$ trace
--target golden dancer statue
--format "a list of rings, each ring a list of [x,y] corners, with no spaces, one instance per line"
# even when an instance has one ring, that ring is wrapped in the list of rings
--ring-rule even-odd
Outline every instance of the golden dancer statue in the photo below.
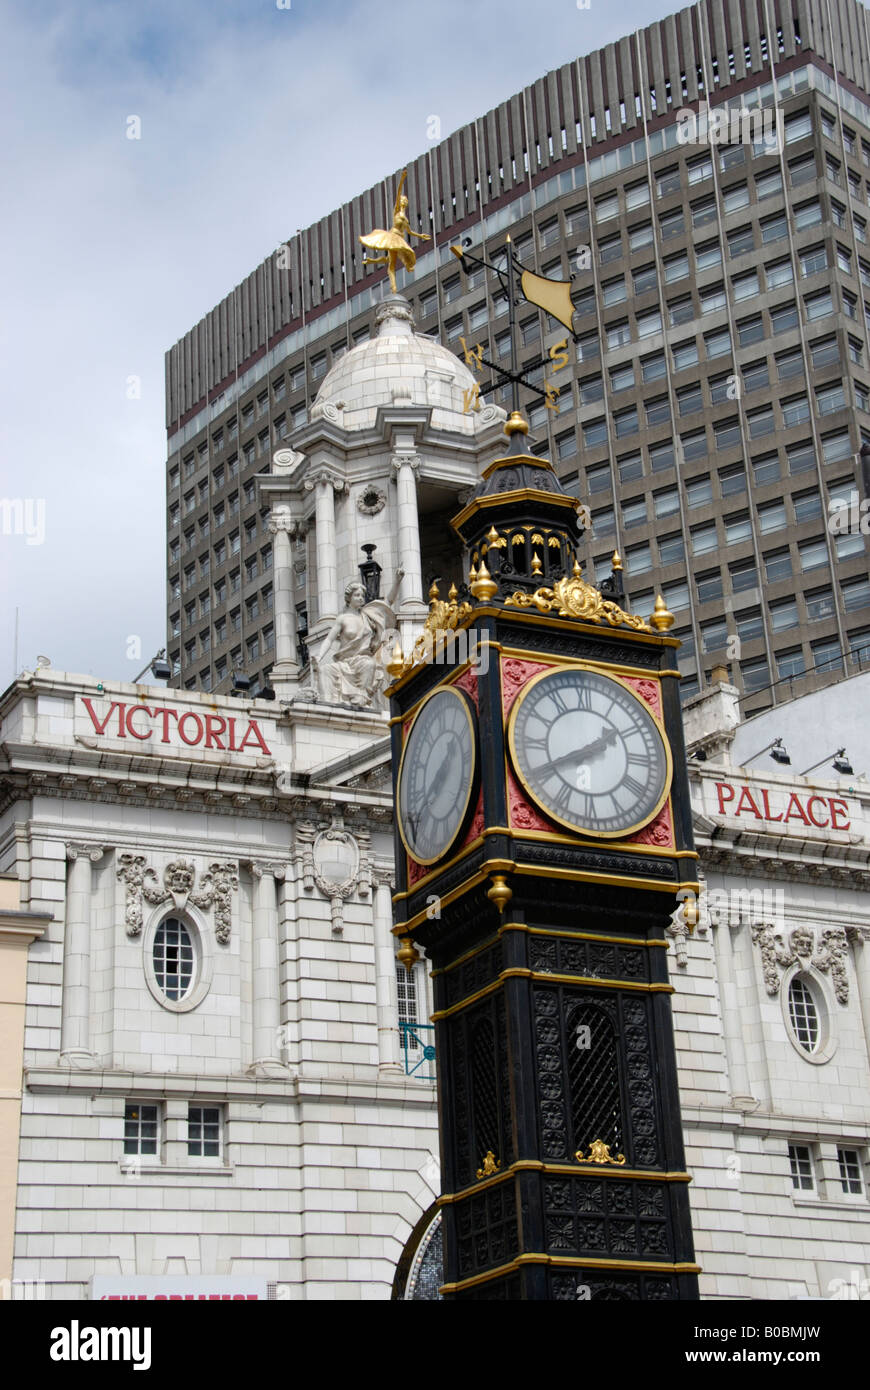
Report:
[[[387,252],[382,257],[363,257],[363,264],[379,265],[386,263],[393,293],[398,293],[395,273],[397,262],[401,261],[406,270],[412,271],[416,263],[415,252],[405,238],[413,236],[423,240],[431,239],[428,235],[414,231],[411,227],[407,216],[408,198],[402,192],[407,173],[405,169],[400,180],[394,210],[393,224],[390,230],[376,229],[368,234],[358,237],[361,244],[366,247]]]

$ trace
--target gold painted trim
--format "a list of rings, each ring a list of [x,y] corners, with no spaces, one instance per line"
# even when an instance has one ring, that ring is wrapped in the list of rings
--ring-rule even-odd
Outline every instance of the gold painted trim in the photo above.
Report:
[[[517,923],[507,925],[499,930],[515,929],[525,931],[530,934],[556,937],[574,940],[585,940],[634,946],[668,946],[667,940],[662,939],[643,939],[631,937],[611,936],[606,934],[579,932],[573,932],[564,930],[533,927],[526,924]]]
[[[669,798],[673,781],[673,759],[669,741],[663,723],[625,680],[609,671],[604,673],[584,662],[572,662],[568,667],[561,663],[532,677],[517,694],[510,709],[507,731],[507,740],[514,772],[533,804],[540,808],[549,819],[581,836],[610,844],[633,835],[654,821]],[[593,829],[560,816],[533,791],[520,767],[515,740],[515,727],[520,711],[536,685],[563,670],[589,670],[600,678],[612,680],[624,689],[653,724],[660,738],[665,755],[666,771],[662,792],[653,809],[641,820],[614,832]],[[647,678],[657,681],[661,698],[660,684],[655,676]],[[671,821],[673,830],[674,817],[671,809]]]
[[[442,975],[448,974],[479,954],[497,944],[502,932],[514,925],[518,930],[522,924],[512,924],[508,923],[501,927],[482,944],[470,949],[447,966],[431,970],[429,975],[433,979]]]
[[[484,480],[488,479],[492,473],[503,468],[514,467],[521,463],[527,463],[531,466],[540,468],[544,471],[554,472],[551,462],[544,458],[527,454],[501,456],[485,468],[481,476]]]
[[[585,623],[578,619],[556,618],[530,610],[516,609],[506,609],[487,604],[482,604],[474,608],[470,622],[480,616],[492,616],[506,618],[513,622],[527,622],[536,628],[547,626],[574,633],[586,634],[601,637],[604,632],[618,635],[620,639],[627,639],[648,645],[653,638],[657,644],[675,647],[682,645],[681,640],[658,632],[641,632],[627,628],[611,629],[598,624]],[[660,676],[664,674],[682,676],[678,669],[670,669],[666,672],[658,671],[653,674]],[[542,653],[529,654],[536,660],[542,660]],[[644,668],[642,674],[650,675],[648,668]],[[607,669],[618,669],[608,665]],[[566,663],[572,658],[565,658]]]
[[[440,1286],[440,1293],[454,1293],[511,1274],[528,1264],[545,1264],[556,1269],[575,1269],[584,1268],[658,1274],[665,1273],[682,1273],[701,1274],[702,1266],[687,1262],[639,1261],[622,1261],[592,1258],[547,1255],[543,1253],[526,1253],[506,1264],[464,1280]]]
[[[396,824],[403,844],[408,854],[416,863],[426,866],[435,864],[450,852],[462,831],[468,813],[478,765],[477,730],[475,720],[472,716],[473,702],[464,691],[453,689],[453,682],[436,687],[420,701],[403,744],[396,780],[395,805]],[[414,850],[406,837],[402,814],[400,810],[403,774],[406,756],[411,746],[417,724],[427,705],[435,699],[447,695],[458,701],[466,720],[471,743],[471,761],[466,773],[466,792],[463,807],[453,836],[439,852],[428,858],[422,858]]]
[[[402,725],[415,719],[421,705],[438,690],[451,688],[475,663],[469,660],[447,672],[447,678],[433,690],[428,692],[412,704],[401,714],[390,718],[388,722],[390,729],[395,725]],[[420,670],[423,665],[432,663],[420,663]],[[396,682],[397,689],[401,682]]]
[[[663,674],[680,674],[679,671],[652,671],[647,667],[639,667],[591,658],[583,658],[559,657],[522,648],[509,647],[502,644],[500,648],[501,655],[506,658],[516,658],[530,660],[538,664],[546,664],[555,668],[576,667],[598,670],[605,674],[616,672],[623,676],[658,680]],[[616,629],[602,628],[598,625],[581,624],[584,628],[593,633],[605,631],[616,631]],[[626,629],[626,635],[637,636],[632,630]]]
[[[620,1168],[618,1172],[608,1168],[581,1167],[566,1164],[550,1163],[539,1160],[519,1160],[492,1178],[471,1184],[455,1193],[443,1193],[436,1201],[439,1206],[463,1201],[475,1195],[485,1187],[521,1174],[523,1172],[540,1172],[546,1175],[552,1174],[591,1179],[606,1178],[690,1184],[693,1180],[688,1172],[680,1170],[655,1171]]]
[[[509,967],[499,973],[496,979],[484,987],[443,1010],[433,1011],[430,1016],[431,1022],[439,1021],[465,1009],[502,986],[504,981],[513,978],[522,978],[544,983],[562,983],[587,987],[589,986],[649,993],[675,993],[675,987],[669,983],[644,983],[550,972],[534,971],[526,967]]]
[[[449,521],[452,528],[458,531],[459,527],[479,511],[496,506],[500,507],[512,501],[530,501],[563,507],[574,512],[578,511],[578,499],[565,494],[553,493],[540,489],[526,487],[473,499]]]
[[[392,899],[394,903],[401,899],[406,899],[415,894],[422,888],[427,886],[435,877],[451,868],[462,861],[469,854],[484,843],[484,835],[479,835],[472,841],[465,845],[454,855],[443,862],[435,861],[435,866],[425,874],[416,880],[412,888],[395,893]],[[418,863],[423,862],[414,860]]]

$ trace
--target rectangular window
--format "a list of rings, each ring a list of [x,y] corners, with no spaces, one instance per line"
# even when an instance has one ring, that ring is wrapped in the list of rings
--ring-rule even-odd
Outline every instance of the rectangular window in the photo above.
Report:
[[[804,675],[806,669],[802,649],[798,647],[775,653],[775,659],[778,680]]]
[[[648,266],[635,271],[633,275],[633,287],[635,295],[639,295],[657,289],[658,282],[657,278],[657,274],[655,266]]]
[[[782,579],[791,577],[793,572],[790,551],[786,548],[781,550],[770,552],[764,555],[765,573],[767,581],[772,583]]]
[[[726,646],[729,634],[726,619],[717,619],[711,622],[702,624],[701,629],[702,648],[705,653],[716,651]]]
[[[635,376],[633,364],[612,369],[610,373],[610,381],[611,391],[614,393],[633,388],[635,384]],[[603,385],[600,377],[596,379],[601,387],[601,393],[599,397],[603,396]],[[583,395],[584,383],[581,383],[581,401],[586,399]]]
[[[665,282],[669,285],[689,276],[689,262],[687,253],[680,254],[664,260]]]
[[[636,317],[637,333],[639,338],[643,338],[654,334],[661,333],[662,329],[662,320],[660,312],[656,312],[638,316]]]
[[[746,512],[733,515],[725,518],[725,524],[726,544],[734,545],[751,538],[752,532],[750,514]]]
[[[759,282],[757,272],[754,271],[732,279],[732,288],[734,300],[738,301],[755,297],[759,292]]]
[[[727,469],[720,470],[719,474],[720,488],[723,498],[741,493],[746,490],[746,475],[744,467],[740,464]]]
[[[652,446],[648,450],[652,471],[661,471],[674,467],[675,462],[673,446],[669,443]]]
[[[693,555],[698,555],[708,553],[716,549],[718,544],[716,527],[714,522],[700,527],[691,528],[691,548]]]
[[[838,1147],[837,1154],[841,1188],[844,1194],[851,1195],[860,1195],[863,1191],[863,1184],[859,1151],[855,1149]]]
[[[751,641],[763,637],[764,633],[762,616],[760,608],[752,608],[736,614],[736,628],[741,641]]]
[[[793,284],[794,278],[792,263],[788,260],[782,260],[768,265],[765,269],[768,289],[772,290]]]
[[[798,326],[798,313],[796,304],[793,302],[770,310],[771,327],[774,334],[779,334],[790,331]]]
[[[124,1125],[124,1154],[156,1156],[158,1151],[158,1129],[159,1121],[158,1106],[154,1104],[141,1104],[129,1101],[125,1104]]]
[[[758,574],[756,564],[752,561],[742,561],[729,567],[733,592],[737,593],[750,589],[758,588]]]
[[[643,476],[643,466],[642,455],[638,452],[617,460],[618,473],[620,482],[624,483]]]
[[[628,575],[636,575],[652,569],[652,558],[649,543],[638,546],[626,548],[626,567]]]
[[[739,345],[743,347],[764,339],[764,329],[761,313],[739,321],[737,325]]]
[[[708,358],[712,359],[718,356],[726,355],[731,352],[731,339],[730,330],[726,327],[704,335],[704,340]]]
[[[841,382],[816,390],[816,398],[818,413],[822,416],[833,413],[838,410],[844,408],[846,403],[844,386]]]
[[[606,264],[622,257],[622,253],[621,236],[617,235],[599,242],[599,259],[601,264]]]
[[[720,599],[723,595],[723,585],[721,573],[717,570],[698,576],[697,581],[698,598],[701,603]]]
[[[190,1104],[188,1108],[188,1134],[187,1149],[189,1157],[214,1158],[221,1158],[221,1108],[216,1106],[206,1106]]]
[[[754,239],[752,227],[744,227],[728,235],[729,257],[736,258],[754,250]]]
[[[810,621],[822,621],[834,616],[835,610],[833,591],[829,588],[824,588],[811,591],[805,595],[807,615]]]
[[[817,294],[805,297],[804,303],[807,320],[811,322],[823,317],[833,314],[833,304],[830,290],[826,290]]]
[[[617,438],[623,438],[639,431],[637,408],[633,407],[631,409],[614,414],[613,418]]]
[[[804,395],[792,397],[782,401],[783,422],[786,427],[793,427],[800,423],[806,422],[810,417],[810,410],[808,398]]]
[[[648,222],[629,230],[629,246],[631,253],[654,243],[654,237],[652,224]]]
[[[685,234],[685,224],[682,210],[676,210],[660,217],[660,231],[663,241]]]
[[[580,337],[577,343],[577,361],[585,361],[600,358],[600,343],[597,333],[591,333]],[[510,350],[509,334],[506,339],[505,351],[500,355],[507,355]]]
[[[652,427],[670,421],[671,417],[669,400],[667,396],[662,396],[644,403],[647,427]]]
[[[706,456],[708,451],[706,431],[700,430],[681,436],[681,442],[684,461],[688,462]]]
[[[843,582],[841,586],[844,606],[847,612],[853,612],[864,608],[870,605],[870,581],[865,578],[858,578],[847,582]]]
[[[611,350],[627,345],[631,342],[631,336],[628,321],[623,321],[606,327],[607,347]]]
[[[758,439],[772,432],[775,427],[772,407],[768,406],[747,413],[747,421],[750,439]]]
[[[660,561],[661,565],[666,565],[681,562],[685,559],[685,546],[683,538],[680,532],[658,538],[658,542]]]
[[[723,191],[723,200],[726,213],[731,213],[749,205],[750,201],[750,196],[747,184],[742,183]],[[715,216],[715,206],[714,199],[708,200],[713,206],[712,216],[705,217],[705,221],[713,220]],[[693,227],[700,224],[695,220],[694,209],[693,211]],[[758,186],[758,179],[755,185]],[[759,194],[759,198],[763,195]]]
[[[804,230],[809,227],[820,224],[822,220],[822,210],[820,202],[814,201],[802,205],[794,209],[794,219],[796,231]],[[785,220],[783,216],[782,223],[785,228]]]
[[[624,501],[622,505],[622,519],[624,528],[629,529],[635,526],[644,524],[648,518],[648,509],[646,497],[641,497]]]
[[[781,213],[764,220],[760,223],[762,235],[762,244],[769,244],[788,236],[788,229],[786,217]],[[819,207],[819,220],[821,220],[821,212]],[[819,205],[809,205],[815,207]]]
[[[770,605],[771,623],[773,632],[781,632],[798,626],[799,620],[796,599],[787,599]]]
[[[675,370],[680,371],[697,364],[699,359],[697,344],[694,338],[679,344],[673,345],[672,349]]]
[[[789,1144],[788,1149],[792,1186],[796,1191],[815,1191],[815,1186],[811,1150],[807,1145]]]
[[[714,435],[717,449],[723,450],[740,445],[740,430],[739,419],[735,417],[714,424]]]
[[[785,502],[777,501],[758,507],[759,526],[761,534],[769,534],[784,529],[786,524]]]
[[[643,382],[647,384],[665,376],[667,371],[665,358],[663,353],[656,353],[641,360],[641,371]]]
[[[801,569],[805,572],[818,568],[827,567],[829,562],[827,547],[824,538],[819,538],[802,543],[798,548]]]

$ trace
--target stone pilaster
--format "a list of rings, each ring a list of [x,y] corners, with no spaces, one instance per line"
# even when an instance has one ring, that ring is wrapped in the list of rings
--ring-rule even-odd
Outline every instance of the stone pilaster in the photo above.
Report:
[[[90,1046],[90,979],[91,955],[92,866],[100,861],[104,852],[103,846],[72,842],[65,845],[68,864],[64,942],[60,1064],[74,1069],[92,1069],[99,1061]]]
[[[285,866],[271,863],[252,862],[250,866],[254,882],[252,953],[252,1045],[253,1059],[248,1068],[249,1074],[287,1078],[289,1072],[279,1055],[281,1050],[280,1015],[281,1010],[277,899],[277,883],[285,878]]]

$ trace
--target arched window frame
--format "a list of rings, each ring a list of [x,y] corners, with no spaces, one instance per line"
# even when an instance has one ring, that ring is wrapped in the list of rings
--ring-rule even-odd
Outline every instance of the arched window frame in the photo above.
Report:
[[[780,1001],[786,1034],[792,1046],[802,1060],[812,1065],[824,1065],[832,1059],[839,1045],[831,1024],[836,1014],[827,981],[814,967],[796,963],[787,970],[782,979],[780,990]],[[808,1052],[799,1042],[795,1034],[791,1019],[789,999],[792,981],[798,976],[809,990],[816,1008],[819,1025],[819,1044],[814,1052]]]
[[[188,905],[180,913],[174,907],[167,909],[164,905],[155,910],[145,928],[142,938],[144,974],[149,991],[161,1007],[171,1012],[181,1013],[188,1012],[197,1007],[205,997],[211,985],[214,968],[214,956],[211,937],[199,912]],[[184,924],[193,945],[194,961],[192,989],[182,998],[177,1000],[169,1000],[159,985],[154,967],[154,947],[156,934],[161,924],[172,917]]]

